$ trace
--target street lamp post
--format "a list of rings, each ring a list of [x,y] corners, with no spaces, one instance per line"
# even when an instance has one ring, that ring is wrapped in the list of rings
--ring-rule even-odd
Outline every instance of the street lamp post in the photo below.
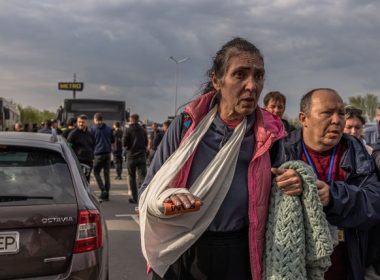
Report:
[[[170,56],[169,59],[176,63],[176,67],[175,84],[175,96],[174,113],[174,118],[176,115],[177,111],[177,107],[178,89],[178,84],[179,68],[179,64],[184,62],[190,59],[188,58],[190,57],[186,57],[181,59],[176,59],[172,56]]]

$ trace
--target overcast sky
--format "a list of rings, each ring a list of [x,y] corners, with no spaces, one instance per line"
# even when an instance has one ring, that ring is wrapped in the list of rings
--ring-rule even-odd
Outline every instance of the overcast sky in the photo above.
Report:
[[[12,99],[22,105],[55,111],[65,98],[72,98],[71,91],[58,91],[57,83],[61,81],[71,81],[75,71],[78,81],[85,82],[84,91],[76,94],[78,98],[97,98],[126,100],[128,108],[142,117],[162,122],[174,111],[176,64],[167,57],[172,56],[178,59],[189,57],[189,61],[179,64],[178,95],[178,105],[185,103],[196,95],[201,84],[207,80],[205,74],[216,51],[226,42],[236,36],[244,37],[255,44],[262,52],[265,59],[266,79],[262,97],[270,90],[279,90],[287,96],[287,115],[293,118],[297,116],[300,97],[309,90],[316,87],[333,87],[347,100],[350,96],[380,93],[380,1],[376,0],[221,0],[216,1],[198,0],[103,0],[60,0],[0,0],[0,96]]]

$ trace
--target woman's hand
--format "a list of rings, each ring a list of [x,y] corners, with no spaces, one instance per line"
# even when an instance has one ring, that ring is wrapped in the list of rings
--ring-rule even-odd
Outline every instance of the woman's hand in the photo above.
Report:
[[[201,199],[194,195],[190,193],[177,193],[179,194],[174,194],[164,200],[164,203],[171,202],[177,207],[182,206],[187,209],[192,208],[190,207],[194,206],[196,201],[201,201]]]
[[[276,176],[276,182],[279,189],[283,191],[285,194],[293,196],[299,195],[303,192],[302,181],[300,177],[296,171],[292,169],[272,168],[271,169],[272,173]]]

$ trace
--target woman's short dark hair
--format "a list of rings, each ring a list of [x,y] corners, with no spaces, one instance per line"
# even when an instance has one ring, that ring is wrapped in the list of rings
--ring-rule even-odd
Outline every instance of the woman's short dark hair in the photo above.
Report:
[[[366,122],[365,118],[362,115],[362,110],[353,106],[346,106],[345,109],[345,118],[346,120],[351,119],[357,117],[362,123],[363,126]]]
[[[218,79],[222,79],[226,72],[230,61],[231,57],[235,56],[240,53],[245,52],[256,55],[258,57],[264,62],[264,58],[260,51],[256,46],[245,39],[237,37],[228,42],[217,52],[215,57],[213,58],[212,67],[207,71],[207,75],[210,80],[206,83],[205,83],[202,89],[202,95],[210,91],[215,90],[212,83],[211,79],[214,74]]]

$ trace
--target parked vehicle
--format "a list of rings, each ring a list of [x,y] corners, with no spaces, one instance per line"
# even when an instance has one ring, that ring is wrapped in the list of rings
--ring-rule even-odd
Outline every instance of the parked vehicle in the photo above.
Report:
[[[87,183],[78,161],[72,150],[61,136],[37,133],[15,132],[0,132],[0,279],[39,279],[43,280],[58,279],[96,279],[103,280],[108,279],[108,242],[106,225],[100,209],[100,205]]]
[[[13,129],[16,122],[20,121],[20,116],[21,118],[20,112],[16,105],[12,103],[1,97],[0,98],[0,131],[4,131],[11,130]]]
[[[364,125],[364,139],[367,145],[371,146],[372,148],[376,144],[377,136],[377,125],[372,123],[371,123]]]
[[[67,122],[68,119],[76,117],[82,114],[86,114],[91,121],[94,115],[94,114],[99,112],[103,114],[104,121],[107,125],[111,126],[116,121],[120,122],[123,126],[129,116],[129,112],[126,110],[126,106],[125,101],[116,100],[94,99],[65,99],[64,102],[63,110],[59,119],[60,122]]]

